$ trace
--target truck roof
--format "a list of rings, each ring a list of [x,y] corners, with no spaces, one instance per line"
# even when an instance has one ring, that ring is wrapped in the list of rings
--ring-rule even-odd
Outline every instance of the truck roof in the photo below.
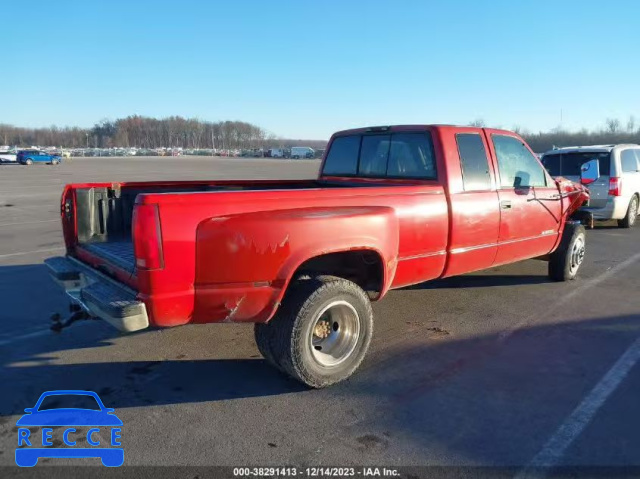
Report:
[[[513,135],[514,131],[505,130],[501,129],[480,127],[466,125],[444,124],[399,124],[395,125],[383,125],[363,127],[338,131],[332,136],[337,136],[362,133],[371,132],[400,131],[446,128],[453,128],[471,131],[489,130],[493,132],[502,133]]]

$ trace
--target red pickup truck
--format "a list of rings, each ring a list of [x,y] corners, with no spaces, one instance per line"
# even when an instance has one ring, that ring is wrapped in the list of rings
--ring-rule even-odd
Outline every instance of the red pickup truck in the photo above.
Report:
[[[589,198],[586,187],[561,179],[552,179],[523,140],[513,132],[481,128],[431,125],[378,127],[341,131],[331,137],[317,181],[218,181],[79,184],[65,186],[61,202],[61,213],[67,256],[46,260],[53,277],[65,288],[78,315],[102,318],[123,331],[197,323],[236,322],[255,323],[255,340],[267,361],[311,387],[323,387],[345,379],[355,371],[367,352],[374,327],[370,300],[380,300],[388,290],[532,258],[547,259],[552,280],[573,280],[585,255],[585,230],[571,215]]]

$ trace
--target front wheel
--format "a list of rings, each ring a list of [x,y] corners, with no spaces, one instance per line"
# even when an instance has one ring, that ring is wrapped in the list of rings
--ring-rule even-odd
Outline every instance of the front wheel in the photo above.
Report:
[[[31,158],[27,158],[25,162],[26,165],[31,165],[33,164],[33,160]]]
[[[269,332],[262,330],[260,335],[268,341],[268,347],[259,343],[261,351],[268,361],[295,379],[313,388],[321,388],[343,381],[352,375],[362,362],[370,345],[373,329],[373,315],[369,299],[364,291],[355,283],[341,278],[325,276],[299,281],[291,286],[275,316],[267,326]]]
[[[579,269],[584,259],[586,250],[586,234],[585,229],[582,225],[566,224],[561,241],[556,251],[551,254],[549,262],[548,271],[549,277],[556,281],[562,281],[573,280],[577,275]]]
[[[618,220],[618,226],[622,228],[630,228],[634,226],[636,222],[638,214],[639,206],[639,201],[638,196],[634,195],[631,200],[626,215],[622,220]]]

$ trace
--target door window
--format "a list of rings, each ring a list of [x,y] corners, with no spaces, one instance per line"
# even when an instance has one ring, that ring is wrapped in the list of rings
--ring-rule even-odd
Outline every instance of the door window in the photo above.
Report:
[[[543,187],[547,185],[546,180],[546,175],[542,166],[537,159],[520,140],[514,137],[502,135],[493,135],[492,138],[497,157],[500,176],[500,183],[502,188],[512,188]]]
[[[491,180],[489,170],[489,165],[483,141],[480,135],[475,133],[471,134],[457,134],[456,139],[461,163],[464,191],[483,190],[487,190],[491,189]]]

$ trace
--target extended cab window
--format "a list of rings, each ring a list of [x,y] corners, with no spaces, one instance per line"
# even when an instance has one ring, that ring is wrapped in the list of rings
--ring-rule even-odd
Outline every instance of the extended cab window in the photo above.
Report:
[[[546,186],[546,177],[544,169],[535,157],[519,139],[510,136],[500,135],[492,135],[493,142],[496,153],[500,175],[500,183],[503,188],[536,187],[542,187]]]
[[[469,134],[457,134],[456,137],[462,170],[463,182],[464,191],[483,190],[487,190],[491,189],[491,180],[489,170],[489,165],[483,141],[480,135],[475,133]]]
[[[323,175],[343,176],[359,176],[381,178],[387,177],[396,178],[436,179],[436,173],[435,156],[430,135],[426,132],[342,136],[334,139],[328,152],[323,171]]]

